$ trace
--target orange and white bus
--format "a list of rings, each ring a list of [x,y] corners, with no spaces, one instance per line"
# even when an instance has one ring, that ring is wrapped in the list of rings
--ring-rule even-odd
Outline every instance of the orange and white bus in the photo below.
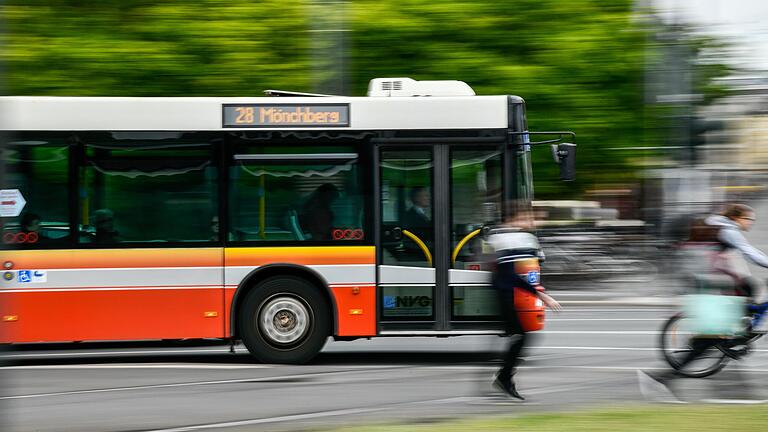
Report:
[[[1,204],[3,277],[0,292],[0,343],[201,339],[241,340],[258,360],[274,363],[296,363],[311,360],[330,336],[338,340],[383,336],[448,336],[499,332],[495,298],[483,269],[481,227],[501,221],[506,200],[532,199],[532,179],[524,100],[515,96],[478,96],[461,81],[416,81],[400,78],[372,80],[368,97],[344,97],[269,91],[275,97],[197,98],[63,97],[0,97],[0,129],[3,139]],[[573,149],[561,146],[559,156],[572,161]]]

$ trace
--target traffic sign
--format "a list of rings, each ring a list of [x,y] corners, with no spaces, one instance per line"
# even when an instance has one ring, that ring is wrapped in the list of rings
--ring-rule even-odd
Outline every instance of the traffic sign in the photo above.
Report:
[[[20,214],[26,203],[26,201],[18,189],[2,189],[0,192],[0,217],[15,217]]]

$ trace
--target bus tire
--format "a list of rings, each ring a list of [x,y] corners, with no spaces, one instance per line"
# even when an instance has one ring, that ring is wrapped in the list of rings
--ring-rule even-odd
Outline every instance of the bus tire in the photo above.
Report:
[[[253,356],[263,363],[299,364],[308,362],[318,354],[324,345],[331,331],[330,312],[328,302],[315,285],[304,279],[292,276],[275,276],[263,281],[246,294],[239,313],[238,320],[239,333],[244,344]]]

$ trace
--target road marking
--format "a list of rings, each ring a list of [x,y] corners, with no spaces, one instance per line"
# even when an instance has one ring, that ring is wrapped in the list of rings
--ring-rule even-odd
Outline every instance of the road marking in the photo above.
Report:
[[[647,367],[619,366],[615,367],[611,366],[585,366],[553,365],[551,366],[518,366],[519,369],[526,369],[530,370],[543,369],[585,369],[608,370],[629,370],[634,371],[639,369],[644,370],[668,370],[668,367]],[[464,370],[468,371],[475,370],[479,371],[492,370],[494,371],[499,369],[499,365],[459,365],[455,366],[425,366],[424,369],[443,370]]]
[[[599,292],[592,291],[594,292],[576,292],[556,291],[546,290],[550,295],[554,297],[586,297],[588,296],[601,298],[599,297],[606,297]],[[637,298],[637,292],[612,292],[611,294],[615,298],[628,297],[632,297]]]
[[[214,423],[202,424],[198,425],[165,429],[155,429],[148,432],[184,432],[211,429],[245,426],[279,422],[293,421],[313,419],[336,416],[360,414],[382,411],[388,408],[383,407],[377,408],[369,408],[349,409],[326,411],[311,413],[281,416],[266,418]]]
[[[141,355],[174,354],[210,354],[229,353],[229,347],[224,348],[210,349],[192,349],[180,348],[177,350],[153,350],[150,348],[140,351],[107,351],[85,352],[41,353],[0,355],[0,360],[6,359],[23,358],[37,358],[76,357],[85,357],[119,355],[132,355],[137,354]],[[236,353],[248,353],[248,350],[236,348]]]
[[[408,402],[376,407],[323,411],[311,413],[289,415],[236,421],[203,424],[190,426],[169,428],[165,429],[156,429],[147,432],[185,432],[201,430],[255,425],[260,424],[302,420],[312,419],[336,416],[351,415],[375,412],[411,405],[430,404],[443,404],[461,402],[467,402],[473,399],[472,397],[455,397],[451,398],[438,399]]]
[[[567,350],[602,350],[633,351],[660,351],[660,348],[646,347],[612,347],[590,346],[534,346],[530,348],[533,350],[538,349]],[[755,349],[750,351],[750,353],[759,352],[768,352],[768,349]]]
[[[605,350],[628,351],[660,351],[660,348],[640,347],[598,347],[594,346],[590,347],[580,346],[538,346],[534,347],[531,347],[531,349],[539,349],[562,350]]]
[[[660,351],[660,348],[646,347],[611,347],[589,346],[535,346],[530,349],[540,349],[563,350],[604,350],[608,351],[612,350],[621,351]]]
[[[577,305],[572,305],[574,306],[563,310],[562,313],[568,313],[575,312],[573,313],[588,312],[630,312],[670,312],[670,308],[642,308],[638,309],[626,308],[616,308],[612,309],[606,308],[583,308]]]
[[[547,318],[545,322],[562,321],[667,321],[669,318]]]
[[[667,371],[671,368],[664,366],[590,366],[568,365],[553,365],[551,366],[518,366],[518,369],[535,370],[570,369],[583,370],[610,371]],[[493,371],[498,370],[498,366],[491,365],[483,366],[477,366],[467,365],[465,366],[426,366],[427,369],[445,370],[484,371]],[[768,369],[752,368],[738,368],[729,366],[727,370],[731,371],[764,373],[768,373]]]
[[[229,348],[223,348],[218,350],[196,350],[180,349],[176,351],[108,351],[68,353],[22,354],[0,356],[0,360],[26,359],[68,357],[105,357],[117,355],[142,355],[151,356],[161,354],[198,354],[202,353],[213,354],[229,354]],[[606,350],[639,351],[658,351],[659,348],[581,346],[533,346],[532,349],[573,350]],[[659,331],[539,331],[538,334],[589,334],[642,335],[659,335]],[[410,346],[403,346],[398,348],[388,348],[388,352],[408,352]],[[261,367],[275,367],[281,365],[244,365],[243,368],[248,367],[256,368]],[[323,351],[337,354],[351,351],[343,350],[339,351]],[[766,349],[754,349],[749,352],[768,352]],[[247,350],[239,348],[237,354],[247,354]],[[21,366],[0,367],[0,370],[10,368],[21,368]],[[362,351],[352,351],[355,352],[365,352],[364,347],[360,347]],[[376,351],[376,347],[371,347],[372,352]],[[63,369],[67,365],[61,365]],[[352,365],[348,367],[358,367]],[[105,368],[110,366],[104,365]]]
[[[358,370],[350,370],[302,374],[276,376],[256,378],[244,378],[224,380],[199,381],[191,382],[146,385],[97,389],[68,391],[7,396],[0,397],[0,400],[29,399],[37,398],[86,394],[130,391],[151,389],[187,387],[209,385],[241,383],[251,383],[270,382],[297,379],[303,379],[315,377],[326,377],[330,375],[338,375],[356,373],[360,372],[359,368]],[[383,370],[398,369],[408,367],[408,365],[398,366],[393,366],[389,365],[385,367],[379,367],[377,368]]]
[[[768,400],[760,400],[738,399],[704,399],[700,401],[705,403],[722,404],[761,404],[768,403]]]
[[[566,331],[568,330],[556,331],[551,331],[546,330],[542,331],[537,331],[538,334],[594,334],[617,335],[658,335],[663,332],[657,331],[610,331],[590,330],[586,330],[582,331],[578,330]]]
[[[87,364],[65,365],[35,365],[13,366],[7,366],[0,368],[0,370],[17,369],[63,369],[65,370],[70,369],[74,370],[81,369],[89,370],[96,369],[222,369],[226,370],[235,369],[264,369],[277,367],[279,365],[227,364],[222,365],[214,364],[168,364],[155,363],[151,364]]]

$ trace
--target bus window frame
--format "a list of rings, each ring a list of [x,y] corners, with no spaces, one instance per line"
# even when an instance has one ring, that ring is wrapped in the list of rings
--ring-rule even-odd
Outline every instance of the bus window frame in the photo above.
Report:
[[[373,219],[373,181],[372,176],[366,174],[365,168],[373,163],[373,151],[371,143],[372,131],[344,131],[344,135],[354,141],[350,143],[340,139],[338,143],[329,137],[323,146],[352,146],[357,153],[358,169],[357,183],[360,187],[359,192],[362,198],[363,214],[362,230],[365,234],[361,240],[326,241],[276,240],[232,240],[223,235],[224,247],[276,247],[375,246],[375,241]],[[230,198],[231,190],[230,168],[234,166],[234,162],[244,163],[279,164],[285,161],[265,159],[259,160],[237,159],[237,147],[244,142],[230,131],[221,131],[224,137],[224,144],[222,148],[222,159],[225,169],[221,170],[220,186],[226,190],[221,200],[224,211],[220,218],[220,232],[229,232],[231,212]],[[306,147],[311,144],[317,147],[317,152],[312,154],[327,154],[317,142],[324,137],[328,137],[329,131],[317,131],[296,133],[292,131],[286,142],[282,143],[264,139],[263,145],[278,147]],[[348,161],[348,153],[339,153],[342,157],[338,159],[323,159],[323,162]],[[302,160],[290,160],[291,164],[299,165],[314,163],[309,159]],[[356,132],[360,132],[359,136],[355,136]],[[308,142],[301,142],[302,138]]]

